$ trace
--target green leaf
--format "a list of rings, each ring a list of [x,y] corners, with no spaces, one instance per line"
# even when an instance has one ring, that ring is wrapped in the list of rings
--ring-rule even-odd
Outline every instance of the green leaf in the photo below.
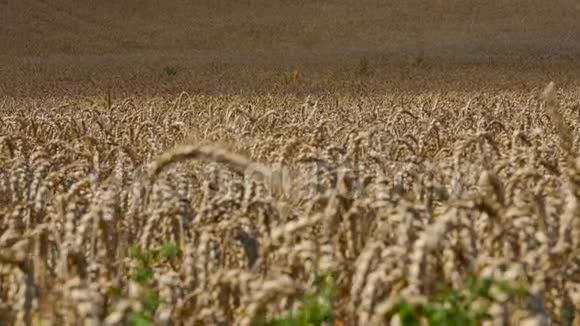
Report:
[[[482,309],[473,309],[473,303],[480,299],[486,299],[487,303],[496,301],[491,294],[491,290],[492,286],[498,286],[499,289],[513,297],[529,295],[529,291],[524,286],[507,282],[498,282],[490,278],[484,278],[468,277],[464,284],[464,289],[457,290],[443,287],[439,290],[434,298],[429,302],[424,304],[418,305],[409,304],[403,299],[396,305],[391,312],[399,315],[402,325],[407,325],[411,326],[418,325],[422,318],[426,318],[431,326],[463,325],[472,326],[480,325],[481,321],[490,319],[491,317],[487,310],[487,306],[486,302],[481,302],[485,304]]]
[[[138,247],[136,246],[131,246],[130,248],[129,246],[128,253],[129,257],[139,259],[140,257],[140,251]]]
[[[560,310],[560,317],[561,319],[564,323],[564,325],[572,325],[573,321],[574,321],[575,315],[574,307],[570,306],[562,306]]]
[[[135,281],[141,284],[150,280],[153,278],[153,272],[151,269],[147,268],[145,269],[140,269],[132,274],[131,273],[131,278]]]
[[[129,315],[128,320],[129,325],[134,326],[152,326],[153,322],[141,312],[134,312]]]
[[[530,294],[529,290],[524,286],[516,283],[512,283],[504,281],[499,281],[495,283],[497,284],[497,285],[502,291],[511,296],[520,298],[529,296]]]
[[[269,321],[263,322],[264,319],[258,319],[256,325],[279,326],[317,326],[321,325],[326,321],[331,320],[334,316],[333,312],[334,292],[334,283],[331,275],[322,274],[317,280],[315,289],[304,294],[301,299],[301,307],[295,311],[291,311],[282,316],[276,317]]]
[[[406,326],[416,326],[420,325],[420,316],[418,310],[416,306],[403,301],[397,305],[396,309],[398,313],[400,319],[401,325]]]
[[[144,293],[141,299],[141,301],[147,311],[154,313],[157,309],[160,303],[159,297],[158,296],[156,292],[151,290]]]
[[[159,252],[160,256],[170,260],[171,261],[175,260],[177,258],[179,251],[177,246],[171,243],[165,243],[167,244],[163,244],[159,250]]]
[[[493,284],[492,280],[488,278],[482,278],[475,281],[474,288],[471,290],[477,295],[486,298],[490,297],[490,291]]]

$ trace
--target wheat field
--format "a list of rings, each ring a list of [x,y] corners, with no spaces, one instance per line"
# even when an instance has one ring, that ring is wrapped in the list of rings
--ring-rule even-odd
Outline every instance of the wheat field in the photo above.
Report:
[[[580,326],[580,155],[580,7],[575,0],[426,1],[342,0],[290,1],[286,0],[0,1],[0,229],[0,325],[108,325],[331,326],[551,325]]]
[[[73,97],[5,98],[0,105],[1,118],[0,221],[0,320],[10,325],[257,325],[303,304],[299,297],[314,287],[321,274],[333,276],[333,313],[326,325],[393,325],[402,322],[392,310],[401,299],[418,304],[426,302],[443,287],[460,290],[467,276],[484,277],[525,285],[531,296],[513,300],[492,287],[495,300],[485,308],[491,313],[485,325],[578,325],[580,304],[580,162],[578,158],[580,90],[565,90],[552,83],[542,92],[509,91],[501,93],[395,93],[388,95],[328,95],[303,97],[291,95],[191,95],[185,92],[176,97]]]

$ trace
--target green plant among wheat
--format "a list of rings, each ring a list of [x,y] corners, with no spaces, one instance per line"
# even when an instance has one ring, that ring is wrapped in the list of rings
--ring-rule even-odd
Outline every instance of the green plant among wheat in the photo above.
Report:
[[[334,317],[335,291],[333,278],[328,274],[324,274],[319,276],[313,288],[302,295],[299,302],[298,308],[285,313],[268,320],[256,320],[253,324],[263,326],[318,326],[326,322],[332,321]]]
[[[428,325],[437,326],[461,325],[472,326],[480,325],[484,321],[492,319],[490,308],[492,304],[507,304],[507,300],[501,302],[493,295],[492,290],[495,288],[500,294],[507,295],[508,300],[515,299],[526,299],[529,295],[529,291],[523,286],[504,281],[497,281],[490,278],[477,278],[471,277],[466,280],[464,287],[460,289],[449,289],[441,290],[435,297],[431,298],[425,303],[411,303],[403,299],[395,305],[390,313],[392,315],[397,315],[403,326],[417,326],[422,325],[422,321],[427,321]]]
[[[155,318],[155,314],[161,302],[159,296],[158,291],[152,283],[154,275],[153,265],[168,262],[174,262],[178,257],[179,252],[177,246],[171,243],[165,243],[157,248],[151,249],[144,249],[134,246],[129,248],[128,256],[137,261],[137,264],[130,274],[130,279],[136,282],[142,287],[142,291],[138,299],[142,306],[141,310],[130,313],[127,319],[127,323],[131,326],[145,326],[154,325]]]

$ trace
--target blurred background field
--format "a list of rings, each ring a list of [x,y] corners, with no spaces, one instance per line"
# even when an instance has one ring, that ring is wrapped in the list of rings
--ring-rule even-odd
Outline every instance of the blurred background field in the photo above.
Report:
[[[157,91],[187,89],[193,92],[221,93],[244,90],[295,91],[313,92],[332,86],[352,90],[361,88],[360,77],[364,77],[363,87],[368,90],[382,90],[389,86],[440,88],[460,80],[464,87],[496,84],[499,88],[534,85],[533,76],[551,77],[564,87],[577,76],[580,53],[580,3],[572,0],[545,1],[531,0],[465,1],[456,0],[360,1],[292,1],[286,0],[206,1],[82,1],[60,0],[50,1],[25,0],[21,1],[0,1],[0,90],[12,94],[36,92],[88,92],[115,84],[117,89],[145,90],[151,84]]]

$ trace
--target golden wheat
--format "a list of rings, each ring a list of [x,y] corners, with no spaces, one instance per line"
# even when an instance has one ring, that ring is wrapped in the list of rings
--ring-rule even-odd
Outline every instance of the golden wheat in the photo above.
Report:
[[[336,325],[380,325],[398,321],[388,313],[399,298],[421,303],[436,293],[441,285],[458,288],[469,274],[527,283],[533,294],[531,302],[497,304],[492,307],[493,324],[530,324],[563,323],[559,313],[563,308],[576,310],[576,323],[580,322],[580,218],[578,207],[580,164],[578,154],[577,90],[558,91],[552,83],[542,95],[516,91],[494,96],[482,93],[395,94],[389,95],[331,95],[303,99],[288,95],[262,96],[207,96],[182,93],[175,101],[156,97],[137,97],[116,102],[108,98],[101,107],[97,98],[49,99],[7,99],[0,108],[0,320],[10,325],[123,325],[136,313],[149,311],[142,298],[154,290],[160,301],[150,317],[159,325],[251,325],[260,316],[272,316],[298,305],[297,297],[311,286],[320,272],[332,273],[337,283]],[[143,269],[142,262],[128,251],[161,248],[169,243],[176,245],[177,258],[152,260],[147,281],[139,282],[130,276]]]

